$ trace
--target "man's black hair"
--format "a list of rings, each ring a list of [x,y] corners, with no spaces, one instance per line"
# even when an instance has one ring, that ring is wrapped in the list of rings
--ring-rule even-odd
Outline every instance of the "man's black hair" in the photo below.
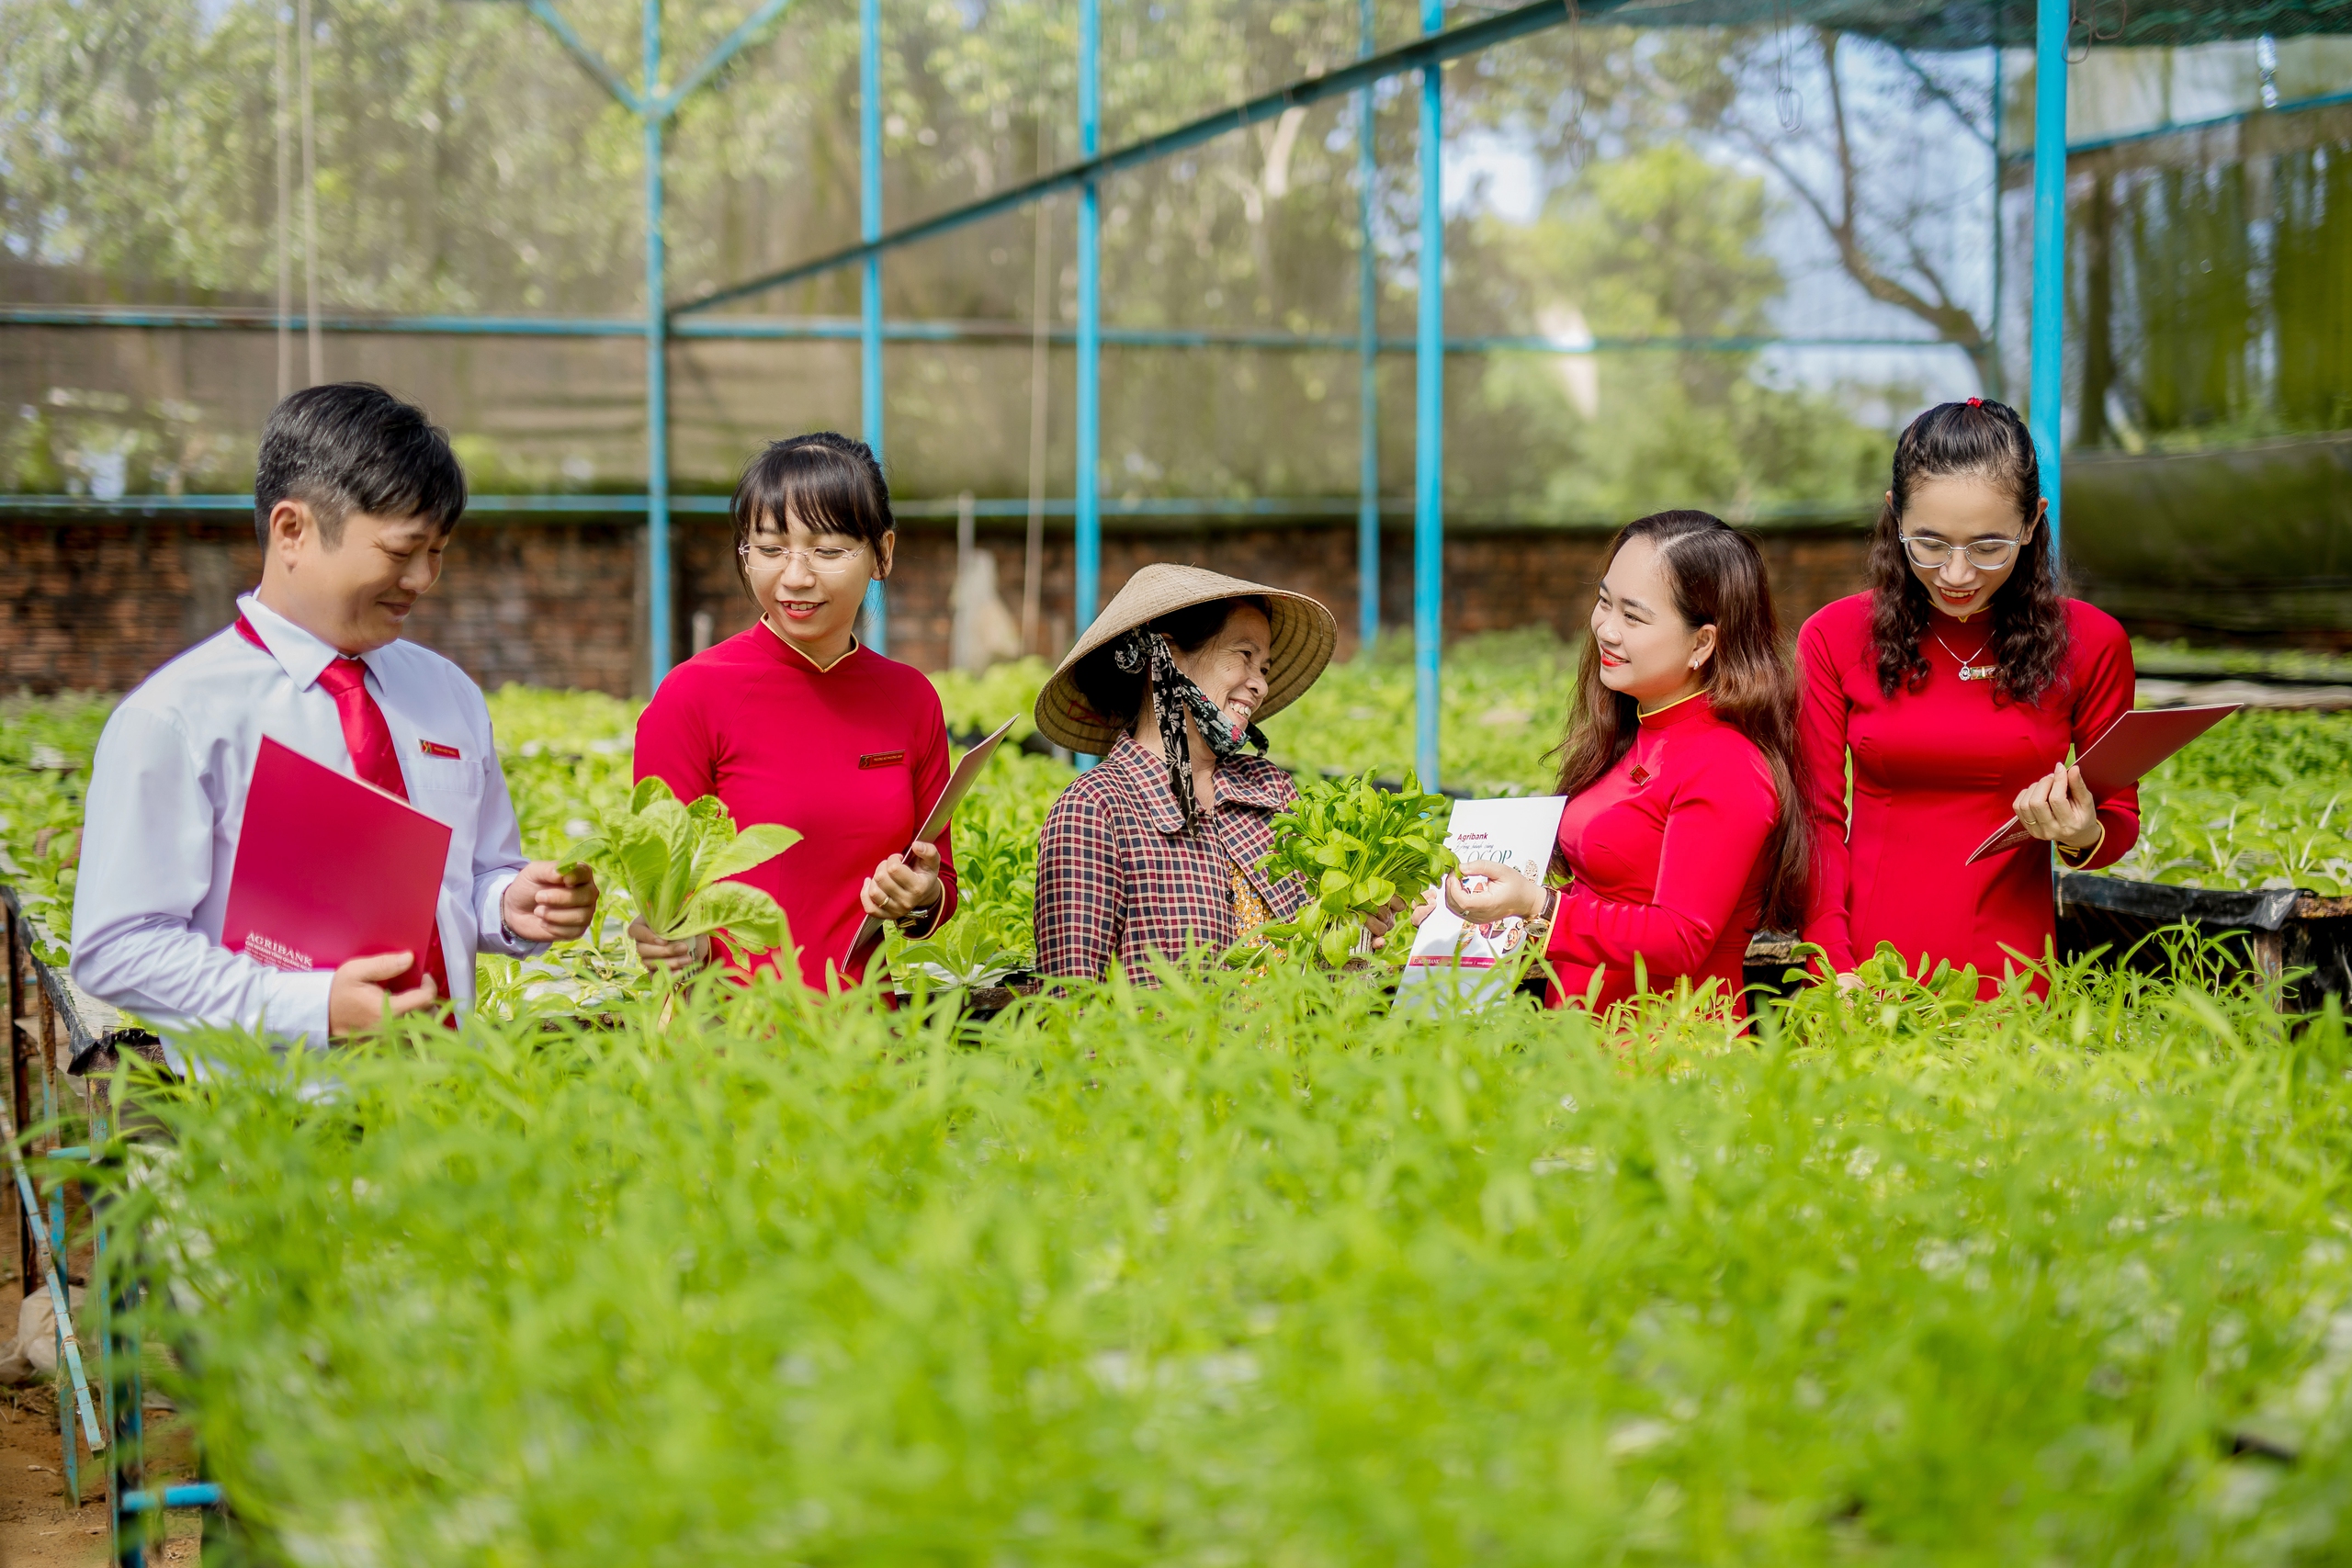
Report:
[[[326,546],[339,548],[345,520],[355,511],[385,517],[424,516],[446,532],[454,527],[468,503],[466,479],[445,431],[433,423],[424,410],[369,382],[346,382],[312,387],[288,395],[275,406],[262,434],[254,488],[257,540],[267,550],[270,513],[279,500],[295,499],[310,505]]]

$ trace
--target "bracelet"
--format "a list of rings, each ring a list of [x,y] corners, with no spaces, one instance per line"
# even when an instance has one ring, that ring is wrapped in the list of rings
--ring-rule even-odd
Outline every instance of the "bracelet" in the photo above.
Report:
[[[2103,819],[2098,822],[2099,835],[2091,844],[2078,848],[2064,845],[2057,846],[2059,857],[2069,865],[2077,867],[2094,856],[2103,845],[2107,830]]]

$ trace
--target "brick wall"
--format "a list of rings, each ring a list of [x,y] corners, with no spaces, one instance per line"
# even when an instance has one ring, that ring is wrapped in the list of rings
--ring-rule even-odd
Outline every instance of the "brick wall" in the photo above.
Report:
[[[259,558],[247,520],[222,518],[0,523],[0,690],[127,689],[166,659],[229,621],[235,594],[257,581]],[[643,683],[642,525],[625,521],[514,523],[474,520],[459,527],[441,583],[415,612],[411,636],[457,660],[488,688],[511,681],[625,693]],[[1354,649],[1357,619],[1353,524],[1312,522],[1249,526],[1164,525],[1106,531],[1101,573],[1105,602],[1136,568],[1154,560],[1193,563],[1317,596],[1338,615],[1342,656]],[[1581,629],[1606,537],[1591,532],[1461,530],[1450,534],[1446,548],[1446,632],[1451,637],[1547,622],[1566,635]],[[890,652],[928,670],[946,664],[956,547],[952,524],[915,520],[902,532],[890,603]],[[744,628],[754,615],[735,581],[725,522],[693,518],[676,527],[677,654],[690,653],[698,623],[713,639]],[[1860,585],[1863,536],[1848,528],[1775,531],[1760,538],[1787,624]],[[1071,638],[1072,541],[1067,530],[1047,533],[1043,598],[1046,652]],[[1383,624],[1400,628],[1411,621],[1410,531],[1394,527],[1383,537]],[[1002,596],[1018,614],[1023,538],[1020,523],[979,528],[978,544],[995,555]]]

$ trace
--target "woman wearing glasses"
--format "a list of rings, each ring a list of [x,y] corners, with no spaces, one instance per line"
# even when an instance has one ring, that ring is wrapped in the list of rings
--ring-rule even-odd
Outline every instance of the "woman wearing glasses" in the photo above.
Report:
[[[853,630],[869,582],[888,577],[896,536],[887,482],[866,445],[827,431],[773,443],[746,468],[731,503],[739,580],[761,613],[758,623],[672,671],[638,722],[635,776],[660,776],[684,802],[716,793],[740,826],[778,822],[803,834],[798,844],[738,879],[772,894],[786,912],[804,982],[815,988],[861,976],[842,968],[857,929],[868,913],[926,933],[950,917],[956,895],[949,837],[908,847],[951,770],[941,702],[923,674],[859,645]],[[646,963],[695,966],[710,959],[710,939],[662,942],[640,921],[630,931]],[[770,953],[738,973],[778,966]]]
[[[2093,799],[2066,754],[2082,750],[2134,703],[2133,667],[2127,636],[2113,617],[2062,592],[2050,546],[2035,449],[2022,420],[2007,406],[1973,398],[1924,412],[1901,435],[1870,557],[1871,591],[1829,604],[1806,622],[1798,639],[1802,679],[1801,746],[1818,850],[1806,933],[1840,977],[1890,942],[1915,975],[1973,965],[1981,996],[1993,994],[2004,974],[2042,964],[2055,932],[2049,852],[2030,845],[1964,864],[1973,848],[2011,817],[2074,869],[2102,867],[2123,856],[2139,833],[2136,787]]]

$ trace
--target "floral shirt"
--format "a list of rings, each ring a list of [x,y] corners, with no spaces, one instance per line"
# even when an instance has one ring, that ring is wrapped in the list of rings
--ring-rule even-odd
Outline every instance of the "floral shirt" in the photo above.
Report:
[[[1099,765],[1080,777],[1054,803],[1041,840],[1035,908],[1038,972],[1048,976],[1101,977],[1114,959],[1134,978],[1149,985],[1148,954],[1180,955],[1195,945],[1223,950],[1242,937],[1244,895],[1263,907],[1259,919],[1287,919],[1306,902],[1306,889],[1296,876],[1271,881],[1256,863],[1272,848],[1271,818],[1298,798],[1289,774],[1263,758],[1222,759],[1216,772],[1216,808],[1187,832],[1161,757],[1123,736]]]

